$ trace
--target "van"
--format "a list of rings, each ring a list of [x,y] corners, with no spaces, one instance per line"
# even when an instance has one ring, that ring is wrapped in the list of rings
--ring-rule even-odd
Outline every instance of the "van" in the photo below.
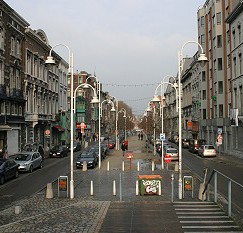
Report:
[[[189,151],[193,153],[197,153],[200,146],[204,145],[206,144],[206,140],[204,139],[190,139],[189,144]]]

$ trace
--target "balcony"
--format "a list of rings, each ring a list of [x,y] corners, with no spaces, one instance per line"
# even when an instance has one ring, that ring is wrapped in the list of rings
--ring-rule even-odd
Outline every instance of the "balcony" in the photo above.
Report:
[[[10,96],[13,98],[24,99],[23,90],[15,89],[17,88],[14,88],[10,89]]]
[[[36,113],[25,113],[25,121],[34,122],[38,122],[38,114]]]

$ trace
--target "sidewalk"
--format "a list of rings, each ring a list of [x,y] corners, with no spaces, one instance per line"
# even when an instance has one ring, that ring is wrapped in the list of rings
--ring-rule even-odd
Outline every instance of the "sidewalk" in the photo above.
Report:
[[[122,156],[122,151],[115,151],[103,161],[101,169],[90,169],[85,172],[74,169],[75,198],[72,200],[63,197],[57,198],[57,184],[53,183],[54,189],[54,199],[45,199],[45,190],[33,196],[18,203],[13,203],[13,207],[0,212],[0,232],[5,233],[56,232],[60,233],[73,232],[156,232],[171,232],[176,233],[183,232],[181,225],[175,213],[171,200],[171,174],[174,173],[173,166],[169,166],[170,170],[165,169],[161,171],[161,163],[159,157],[146,152],[145,141],[138,141],[137,135],[129,138],[129,151],[133,152],[134,156],[131,169],[129,160]],[[135,185],[139,174],[157,174],[162,176],[162,196],[153,195],[136,196]],[[14,214],[14,206],[21,206],[23,212],[18,215]],[[92,179],[94,186],[94,195],[90,196],[90,185]],[[115,197],[113,194],[113,181],[116,181],[117,192]],[[175,182],[175,200],[178,195],[178,184]],[[155,162],[156,168],[154,172],[152,170],[152,160]],[[191,194],[187,193],[184,199],[189,200]],[[140,171],[137,171],[137,162],[140,162]],[[107,164],[108,160],[110,165],[110,170],[107,172]],[[122,164],[123,160],[125,165],[125,171],[122,171]],[[175,181],[179,179],[176,173],[175,175]],[[189,173],[189,171],[183,171],[183,174]],[[196,187],[200,183],[196,181]]]

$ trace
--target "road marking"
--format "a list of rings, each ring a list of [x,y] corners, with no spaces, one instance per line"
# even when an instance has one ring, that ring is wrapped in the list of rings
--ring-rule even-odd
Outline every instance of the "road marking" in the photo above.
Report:
[[[222,220],[221,221],[217,220],[213,221],[214,220],[209,220],[207,221],[180,221],[180,223],[233,223],[233,221],[231,220],[224,220],[226,221]]]
[[[214,219],[223,218],[228,218],[228,216],[178,216],[179,219],[185,219],[196,218],[194,219],[200,218],[198,219],[206,218],[211,219],[216,218]]]
[[[211,211],[215,210],[216,211],[220,210],[219,206],[218,208],[194,208],[196,209],[190,208],[175,208],[176,211]]]
[[[209,228],[212,229],[216,229],[220,228],[222,229],[235,228],[239,228],[239,226],[182,226],[182,228],[189,229],[200,229],[198,228],[205,229]]]
[[[218,214],[222,214],[222,215],[226,213],[220,212],[176,212],[176,214],[180,215],[178,214],[183,215],[181,214],[188,215],[192,215],[199,214],[197,215],[203,214],[201,215],[209,214],[207,215]]]

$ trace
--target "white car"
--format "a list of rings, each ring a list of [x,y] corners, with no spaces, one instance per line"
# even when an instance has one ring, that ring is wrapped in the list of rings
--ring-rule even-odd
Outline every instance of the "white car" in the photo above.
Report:
[[[201,145],[203,146],[199,147],[198,151],[198,155],[200,155],[202,157],[216,157],[217,153],[215,147],[212,145]]]
[[[43,166],[43,162],[42,157],[39,152],[21,152],[16,155],[15,160],[16,163],[19,164],[18,170],[21,171],[27,171],[31,173],[34,169],[38,168],[42,168]]]
[[[165,152],[165,156],[164,154],[165,158],[166,156],[170,156],[172,161],[178,161],[179,159],[178,150],[175,148],[167,148]]]

